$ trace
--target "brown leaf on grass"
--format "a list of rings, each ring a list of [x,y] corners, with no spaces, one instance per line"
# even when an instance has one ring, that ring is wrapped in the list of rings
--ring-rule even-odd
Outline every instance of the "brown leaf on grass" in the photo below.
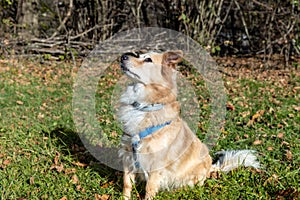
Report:
[[[56,155],[54,159],[54,164],[57,165],[58,165],[58,162],[60,158],[60,153],[58,152],[56,152]]]
[[[81,189],[81,185],[77,185],[76,188],[76,190],[80,191]]]
[[[61,200],[67,200],[67,197],[65,196],[60,199]]]
[[[44,119],[44,115],[45,114],[39,113],[37,117],[39,119]]]
[[[258,145],[262,144],[262,141],[260,140],[255,140],[253,143],[253,145]]]
[[[254,122],[253,120],[249,120],[247,124],[247,126],[252,126]]]
[[[102,188],[108,188],[109,186],[114,184],[114,182],[112,181],[108,182],[107,182],[100,186]]]
[[[274,147],[270,146],[268,147],[267,148],[268,151],[273,151],[274,149]]]
[[[299,191],[295,188],[289,188],[285,189],[278,191],[277,195],[276,200],[284,199],[297,200],[299,199]]]
[[[7,155],[4,153],[0,153],[0,158],[1,158]]]
[[[285,146],[289,148],[290,148],[290,144],[288,142],[284,141],[282,141],[281,144],[281,146]]]
[[[61,172],[65,169],[64,168],[63,164],[59,164],[61,165],[52,165],[50,168],[50,170],[56,169],[57,172]]]
[[[30,177],[29,181],[30,185],[34,185],[35,181],[34,182],[34,177]]]
[[[290,150],[286,150],[286,156],[287,160],[292,160],[293,158],[292,152]]]
[[[109,187],[109,183],[104,183],[106,184],[101,185],[101,188],[108,188]]]
[[[89,164],[78,162],[72,162],[72,164],[77,166],[80,167],[84,167],[89,166]]]
[[[294,90],[300,90],[300,86],[297,86],[292,89]]]
[[[283,128],[285,127],[281,124],[277,124],[277,128]]]
[[[74,184],[78,184],[79,182],[78,176],[77,175],[73,175],[71,178],[71,179],[73,183]]]
[[[54,163],[50,168],[50,170],[56,169],[57,172],[61,172],[65,169],[64,168],[63,164],[59,164],[60,157],[60,153],[58,152],[56,152],[56,155],[53,161]]]
[[[260,110],[256,112],[251,118],[251,120],[249,120],[248,124],[247,122],[247,126],[252,126],[253,125],[256,120],[257,122],[257,119],[261,117],[265,112],[264,110]]]
[[[220,173],[216,171],[210,173],[210,177],[216,179],[220,178]]]
[[[108,200],[110,197],[110,195],[106,194],[101,195],[97,194],[94,195],[96,200]]]
[[[283,138],[284,134],[285,133],[278,133],[277,137],[281,139]]]
[[[269,177],[263,184],[263,186],[266,186],[267,184],[274,183],[278,181],[278,175],[275,174],[271,174],[273,175]]]
[[[8,165],[12,162],[9,160],[4,160],[3,163],[3,165]]]
[[[56,89],[51,87],[47,87],[46,90],[50,92],[54,92]]]
[[[258,111],[252,116],[252,120],[255,120],[262,116],[265,112],[264,110],[260,110]]]
[[[76,172],[76,169],[74,168],[68,168],[64,170],[65,174],[71,174]]]
[[[116,131],[112,131],[111,134],[112,137],[117,137],[118,135]]]
[[[292,106],[295,111],[300,111],[300,106],[292,105],[294,106]]]
[[[235,108],[233,104],[229,102],[227,102],[226,106],[227,110],[233,110],[231,111],[235,110]]]
[[[22,105],[25,104],[21,101],[19,100],[15,102],[19,105]]]
[[[249,114],[250,116],[250,111],[246,111],[239,114],[244,118],[248,116]]]
[[[9,160],[4,160],[1,165],[1,162],[0,165],[0,169],[3,169],[7,167],[5,166],[7,166],[12,162]]]

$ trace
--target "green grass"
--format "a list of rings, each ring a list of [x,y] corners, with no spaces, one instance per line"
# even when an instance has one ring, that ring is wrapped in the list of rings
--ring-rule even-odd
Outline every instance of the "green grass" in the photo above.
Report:
[[[76,132],[72,117],[72,90],[75,73],[78,68],[66,63],[48,63],[43,65],[33,61],[8,61],[0,65],[0,199],[98,199],[102,198],[121,199],[122,181],[121,173],[98,163],[84,148]],[[227,110],[226,125],[212,153],[222,149],[255,149],[258,153],[259,159],[264,167],[261,171],[242,168],[207,180],[204,186],[198,186],[159,193],[156,199],[299,199],[300,136],[299,89],[300,76],[294,71],[289,71],[287,76],[274,75],[265,80],[254,78],[231,78],[225,77],[228,101],[235,108]],[[110,97],[118,76],[109,72],[101,82],[97,92],[97,115],[100,125],[110,140],[118,141],[120,130],[110,110]],[[135,199],[143,193],[142,186],[137,186],[133,193]],[[200,107],[204,109],[207,102],[206,97],[200,97]],[[200,80],[195,82],[195,87],[203,90],[203,84]],[[205,131],[207,126],[205,121],[200,123],[201,130]],[[199,116],[203,119],[210,114],[206,111]]]

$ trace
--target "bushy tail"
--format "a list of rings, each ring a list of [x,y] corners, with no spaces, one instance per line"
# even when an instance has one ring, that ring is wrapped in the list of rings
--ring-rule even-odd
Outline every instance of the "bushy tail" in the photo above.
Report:
[[[221,151],[216,153],[219,157],[219,159],[212,165],[211,172],[221,171],[225,172],[229,172],[231,170],[240,167],[238,166],[253,167],[257,169],[260,168],[260,164],[255,155],[254,156],[255,151],[251,150],[232,150],[230,151]]]

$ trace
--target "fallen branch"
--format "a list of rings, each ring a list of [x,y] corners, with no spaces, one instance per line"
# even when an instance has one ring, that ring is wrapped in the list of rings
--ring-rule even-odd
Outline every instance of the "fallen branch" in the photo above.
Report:
[[[54,55],[61,55],[65,54],[65,51],[57,49],[53,49],[39,48],[33,48],[29,49],[29,51],[37,53],[49,54]]]

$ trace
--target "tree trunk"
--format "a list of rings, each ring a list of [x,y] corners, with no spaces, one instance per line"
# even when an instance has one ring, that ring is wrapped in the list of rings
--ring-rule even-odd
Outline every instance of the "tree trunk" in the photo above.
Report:
[[[19,30],[19,34],[22,38],[27,39],[28,39],[39,36],[39,32],[38,27],[39,27],[38,20],[38,0],[20,0],[20,6],[21,10],[19,11],[20,13],[18,17]]]

